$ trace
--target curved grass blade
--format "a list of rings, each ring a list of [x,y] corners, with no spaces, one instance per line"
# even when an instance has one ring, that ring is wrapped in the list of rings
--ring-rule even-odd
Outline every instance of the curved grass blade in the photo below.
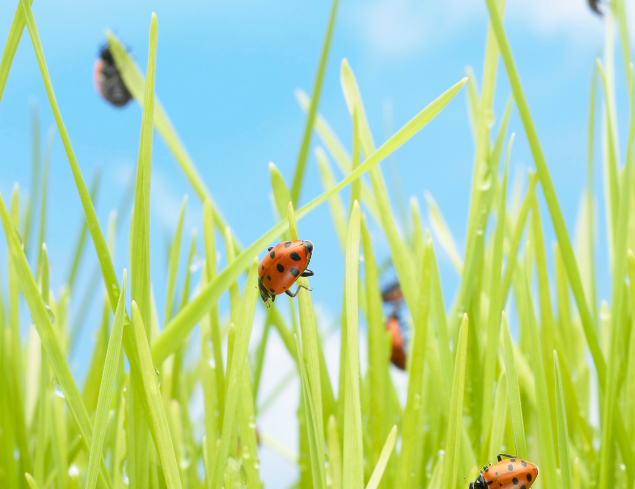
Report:
[[[177,226],[172,243],[170,247],[168,266],[168,277],[166,297],[166,301],[165,322],[168,323],[172,316],[172,310],[174,302],[174,291],[180,254],[183,224],[187,202],[187,195],[184,196]]]
[[[291,197],[294,207],[298,205],[304,174],[314,122],[316,117],[323,81],[325,76],[326,68],[334,27],[338,4],[338,0],[333,0],[326,37],[323,44],[322,51],[315,83],[300,150],[297,161],[291,189]]]
[[[214,302],[244,270],[250,261],[271,241],[282,234],[289,224],[280,222],[258,239],[237,257],[235,261],[206,286],[166,327],[164,331],[153,344],[153,357],[157,363],[165,358],[175,350],[188,333],[208,310],[208,305]],[[409,139],[437,115],[443,108],[458,92],[465,83],[464,78],[448,90],[424,109],[363,162],[357,169],[352,172],[331,190],[322,194],[295,212],[296,220],[300,219],[347,185],[384,159]]]
[[[458,273],[461,274],[463,269],[463,262],[452,234],[436,202],[430,193],[426,191],[424,196],[428,205],[428,217],[432,230],[442,247],[450,258]]]
[[[121,350],[121,344],[123,333],[125,305],[127,272],[124,270],[121,292],[114,319],[103,371],[101,380],[99,398],[95,418],[93,438],[91,446],[87,472],[86,489],[94,489],[97,483],[99,464],[102,455],[102,451],[106,430],[106,425],[114,391],[115,379],[117,372]]]

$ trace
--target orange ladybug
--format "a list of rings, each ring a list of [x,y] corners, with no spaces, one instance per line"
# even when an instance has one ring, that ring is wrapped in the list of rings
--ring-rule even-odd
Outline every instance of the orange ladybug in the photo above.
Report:
[[[529,462],[518,459],[514,456],[506,454],[499,454],[497,463],[488,465],[483,467],[478,478],[469,484],[469,489],[487,489],[491,486],[498,489],[529,489],[535,481],[539,471],[537,466]],[[502,460],[502,457],[508,457],[508,460]]]
[[[100,51],[100,56],[94,66],[94,81],[98,91],[106,101],[116,107],[123,107],[133,98],[125,84],[115,63],[112,54],[107,45]]]
[[[398,368],[402,370],[406,370],[406,362],[405,341],[401,329],[401,325],[396,310],[388,319],[386,323],[386,328],[391,334],[391,340],[392,344],[391,349],[391,362]]]
[[[268,253],[261,262],[259,268],[259,290],[263,301],[268,308],[269,301],[274,302],[275,296],[284,292],[291,297],[296,297],[300,288],[311,289],[299,284],[294,293],[289,290],[300,276],[305,277],[314,276],[313,272],[307,268],[312,255],[313,245],[310,241],[304,240],[282,242],[278,246],[268,248]]]

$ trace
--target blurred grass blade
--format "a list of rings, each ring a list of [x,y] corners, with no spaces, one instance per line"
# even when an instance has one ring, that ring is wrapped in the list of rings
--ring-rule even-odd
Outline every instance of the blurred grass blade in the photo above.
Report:
[[[13,59],[17,50],[26,22],[23,8],[19,3],[14,15],[4,48],[0,62],[0,100],[2,98],[11,67]],[[32,5],[32,0],[28,3]]]
[[[147,339],[146,331],[140,311],[135,301],[132,301],[132,322],[138,350],[139,363],[143,380],[143,395],[147,397],[149,411],[146,415],[148,424],[153,426],[156,436],[154,440],[161,462],[167,488],[181,488],[181,482],[177,463],[166,416],[158,384],[156,369],[153,364]]]
[[[338,4],[338,0],[333,0],[326,37],[323,44],[322,51],[311,100],[311,104],[309,110],[299,153],[294,174],[291,190],[291,200],[296,207],[299,201],[306,163],[309,151],[309,147],[314,124],[316,116],[326,70],[326,66],[333,34]]]
[[[175,350],[188,333],[208,310],[208,304],[213,303],[244,270],[251,260],[286,229],[286,223],[280,222],[258,239],[237,257],[235,261],[206,286],[166,327],[164,331],[153,344],[153,357],[156,363],[162,360]],[[356,169],[330,191],[322,194],[295,212],[295,217],[299,220],[334,194],[353,181],[385,158],[403,144],[438,114],[443,108],[456,94],[467,80],[463,79],[448,90],[424,109],[370,156]]]
[[[569,449],[569,440],[565,402],[558,357],[557,353],[554,349],[553,355],[554,361],[554,376],[556,380],[556,394],[557,426],[558,438],[558,447],[560,466],[560,471],[562,483],[562,489],[573,489],[573,482],[571,466],[571,461]]]
[[[461,436],[462,417],[465,382],[465,374],[467,361],[468,327],[468,315],[464,314],[459,333],[456,352],[452,393],[452,397],[446,441],[446,454],[444,462],[443,488],[450,488],[455,487],[457,481],[459,464],[459,452]]]
[[[365,489],[376,489],[378,487],[391,454],[397,439],[397,426],[395,425],[389,434],[381,453],[372,475]]]
[[[506,315],[503,311],[502,318],[503,323],[504,349],[504,360],[507,383],[507,389],[508,393],[515,447],[515,455],[522,459],[527,459],[527,449],[519,385],[514,357],[514,352]]]
[[[428,192],[424,192],[424,196],[428,205],[428,218],[432,229],[441,246],[450,258],[458,273],[461,274],[463,269],[463,262],[452,234],[445,220],[432,195]]]
[[[166,323],[169,322],[172,316],[172,310],[174,302],[174,292],[179,261],[183,228],[183,224],[187,202],[187,194],[183,199],[181,209],[177,226],[170,249],[168,264],[168,279],[166,297],[166,309],[164,318]]]
[[[101,458],[108,417],[114,392],[115,379],[117,372],[121,350],[121,344],[123,333],[127,274],[124,270],[121,292],[114,319],[104,366],[104,372],[101,379],[99,398],[95,417],[94,434],[91,446],[87,472],[86,489],[94,489],[97,483],[99,464]]]

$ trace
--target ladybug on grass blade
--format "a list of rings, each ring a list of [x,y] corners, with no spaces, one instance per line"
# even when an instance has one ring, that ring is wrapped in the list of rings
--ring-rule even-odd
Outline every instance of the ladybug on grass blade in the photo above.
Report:
[[[259,288],[262,300],[268,308],[269,301],[274,302],[275,296],[284,293],[294,298],[298,293],[300,288],[310,289],[303,285],[299,285],[293,293],[290,288],[300,276],[305,277],[314,276],[313,272],[307,268],[312,255],[313,245],[310,241],[304,240],[282,242],[278,246],[268,248],[268,254],[264,257],[259,266]]]
[[[390,332],[391,336],[391,355],[390,360],[396,367],[402,370],[406,370],[406,361],[405,340],[403,335],[401,322],[396,311],[388,318],[386,325],[386,330]]]
[[[538,474],[538,467],[531,463],[518,459],[514,456],[506,454],[499,454],[497,463],[488,465],[483,467],[478,478],[469,484],[469,489],[489,489],[490,487],[500,489],[529,489],[534,482]],[[502,457],[508,457],[508,460],[502,460]]]
[[[108,46],[106,44],[100,52],[100,57],[96,62],[94,68],[94,81],[98,91],[106,101],[117,107],[123,107],[133,98],[125,84],[118,69]]]
[[[588,3],[591,9],[597,14],[601,16],[603,15],[603,13],[599,8],[599,6],[600,0],[588,0]]]

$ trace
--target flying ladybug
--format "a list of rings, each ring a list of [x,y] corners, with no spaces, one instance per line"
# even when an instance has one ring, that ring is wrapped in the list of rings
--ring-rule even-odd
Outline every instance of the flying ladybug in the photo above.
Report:
[[[284,293],[295,298],[301,288],[312,290],[303,285],[298,285],[294,293],[290,289],[299,277],[309,277],[315,275],[308,267],[313,251],[313,244],[307,240],[285,241],[276,246],[268,248],[268,252],[260,263],[258,272],[259,278],[258,284],[261,297],[267,308],[275,300],[275,296]]]
[[[103,98],[115,107],[123,107],[133,98],[125,84],[117,67],[108,45],[101,49],[99,57],[94,66],[94,81],[97,89]]]

